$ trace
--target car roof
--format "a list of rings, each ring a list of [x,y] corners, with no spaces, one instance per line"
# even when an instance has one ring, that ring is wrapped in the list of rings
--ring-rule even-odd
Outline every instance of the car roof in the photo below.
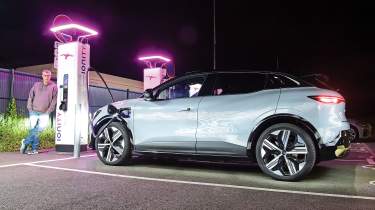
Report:
[[[294,76],[284,72],[267,71],[261,70],[230,70],[232,71],[226,70],[220,70],[218,71],[194,71],[185,73],[183,76],[192,75],[200,75],[217,74],[234,73],[244,73],[242,74],[250,73],[267,74],[274,74],[288,76]]]
[[[283,72],[270,71],[258,70],[233,70],[231,71],[227,70],[221,70],[217,71],[197,71],[187,72],[183,75],[172,78],[169,82],[181,80],[179,79],[185,79],[190,77],[199,76],[205,76],[218,74],[233,73],[240,73],[245,74],[249,73],[268,74],[280,75],[291,78],[296,79],[296,77],[287,73]],[[163,83],[153,88],[153,90],[155,90],[165,85],[165,83]]]

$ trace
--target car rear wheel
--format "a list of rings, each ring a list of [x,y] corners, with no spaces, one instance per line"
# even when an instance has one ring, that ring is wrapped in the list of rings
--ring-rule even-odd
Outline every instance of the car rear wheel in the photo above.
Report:
[[[310,135],[301,128],[295,125],[287,123],[282,123],[273,125],[262,132],[257,142],[256,149],[256,157],[258,164],[263,172],[275,179],[285,181],[293,181],[300,180],[310,172],[314,166],[316,159],[316,151],[314,143]]]
[[[122,124],[118,122],[111,122],[96,139],[95,144],[97,154],[99,158],[104,164],[109,165],[118,165],[125,164],[129,162],[131,158],[131,154],[132,150],[129,136],[126,130]]]

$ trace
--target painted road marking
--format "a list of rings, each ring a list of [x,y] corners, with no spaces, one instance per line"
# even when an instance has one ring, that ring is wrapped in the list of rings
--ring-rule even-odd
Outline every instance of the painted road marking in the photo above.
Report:
[[[375,185],[375,181],[370,181],[369,184],[371,185]]]
[[[372,155],[373,156],[375,156],[375,152],[373,151],[372,150],[365,142],[363,145]]]
[[[363,145],[371,155],[368,159],[367,157],[367,162],[371,165],[375,165],[375,162],[373,158],[375,157],[375,152],[373,151],[372,150],[368,145],[364,143]]]
[[[365,161],[369,164],[371,165],[375,165],[375,163],[374,159],[373,159],[375,155],[374,153],[368,145],[364,143],[357,143],[357,145],[361,145],[360,146],[353,148],[353,146],[350,150],[350,152],[353,152],[370,154],[370,157],[365,158],[363,157],[358,157],[364,159],[336,159],[337,161],[350,162],[358,162]]]
[[[375,165],[365,165],[361,167],[367,169],[371,169],[375,170]]]
[[[370,152],[365,149],[367,148],[358,148],[360,149],[356,148],[355,149],[351,148],[350,151],[351,152],[364,153],[368,153]]]
[[[267,188],[255,187],[235,185],[223,184],[214,183],[200,182],[187,181],[168,179],[152,178],[148,177],[134,176],[108,173],[91,171],[75,169],[66,168],[49,166],[32,164],[33,163],[26,163],[28,164],[23,164],[28,166],[45,168],[65,171],[76,172],[88,174],[100,175],[107,176],[124,178],[131,179],[162,182],[169,183],[173,183],[193,185],[199,186],[220,187],[226,188],[239,189],[259,191],[273,192],[282,193],[299,194],[306,195],[310,195],[328,197],[345,198],[358,199],[371,200],[375,200],[375,197],[363,196],[347,195],[337,194],[323,193],[303,191],[286,190],[278,189]]]
[[[367,157],[367,162],[371,165],[375,165],[374,157],[372,156],[368,158]]]
[[[374,156],[375,158],[375,152],[373,151],[372,150],[367,144],[363,144],[364,148],[365,146],[368,152],[369,151],[373,159]]]
[[[0,168],[2,168],[16,166],[28,164],[32,164],[45,163],[50,162],[61,161],[75,159],[77,158],[73,157],[69,157],[69,158],[53,159],[49,160],[45,160],[32,162],[20,163],[4,165],[0,165]],[[96,154],[94,155],[89,155],[79,156],[82,158],[97,156]]]
[[[357,159],[359,160],[351,159],[337,159],[337,161],[350,162],[366,162],[366,160],[362,159],[363,160]]]

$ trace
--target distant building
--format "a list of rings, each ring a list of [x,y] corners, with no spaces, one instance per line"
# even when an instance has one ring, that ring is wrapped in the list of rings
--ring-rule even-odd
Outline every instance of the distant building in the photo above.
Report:
[[[143,82],[141,81],[134,80],[116,76],[108,74],[101,73],[102,76],[110,88],[122,89],[124,90],[129,89],[129,91],[131,91],[141,93],[143,92]],[[57,69],[53,68],[53,64],[52,63],[50,64],[46,64],[29,66],[16,68],[15,70],[18,71],[24,72],[37,75],[41,75],[41,73],[43,69],[47,69],[51,70],[52,74],[52,75],[55,79],[57,75]],[[92,85],[101,87],[105,87],[104,83],[102,81],[98,75],[94,72],[89,72],[89,85]]]

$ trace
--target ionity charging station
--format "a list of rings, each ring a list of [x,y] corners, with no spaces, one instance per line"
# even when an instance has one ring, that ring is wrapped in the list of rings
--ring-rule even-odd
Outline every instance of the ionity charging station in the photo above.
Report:
[[[147,68],[145,68],[143,73],[144,75],[144,90],[153,88],[175,76],[173,63],[172,65],[167,65],[172,63],[170,63],[172,59],[158,55],[153,55],[151,56],[143,56],[138,58],[138,60],[142,61],[146,64]]]
[[[90,46],[87,39],[98,34],[96,31],[81,25],[72,22],[71,19],[64,15],[60,15],[55,18],[53,26],[50,30],[54,33],[59,42],[55,54],[55,66],[57,61],[57,81],[58,93],[56,113],[56,129],[55,144],[56,152],[74,152],[74,157],[79,157],[79,152],[87,150],[89,130],[89,117],[88,94],[88,70],[90,66]],[[69,20],[63,24],[57,23],[57,20]]]

